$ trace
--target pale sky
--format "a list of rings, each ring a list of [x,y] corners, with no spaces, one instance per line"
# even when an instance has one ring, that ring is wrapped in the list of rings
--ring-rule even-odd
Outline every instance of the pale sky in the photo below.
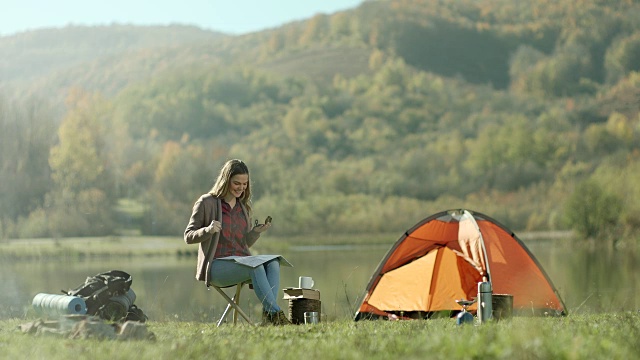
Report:
[[[166,25],[173,24],[194,25],[204,29],[219,31],[231,34],[241,34],[278,26],[288,22],[310,18],[319,13],[329,14],[359,6],[365,0],[187,0],[0,0],[0,36],[5,36],[29,30],[74,25],[109,25],[113,23],[140,25]]]

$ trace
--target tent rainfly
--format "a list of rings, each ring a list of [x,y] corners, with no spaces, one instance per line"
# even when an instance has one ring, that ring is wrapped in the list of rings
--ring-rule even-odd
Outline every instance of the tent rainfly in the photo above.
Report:
[[[355,320],[395,316],[414,318],[428,318],[439,312],[450,313],[462,310],[455,300],[460,299],[471,300],[477,296],[477,284],[485,279],[491,282],[494,294],[509,294],[513,296],[513,315],[567,315],[565,305],[551,281],[534,256],[514,233],[486,215],[468,210],[448,210],[433,215],[421,221],[405,233],[392,247],[382,260],[372,276],[355,316]],[[473,312],[477,310],[477,303],[467,309]]]

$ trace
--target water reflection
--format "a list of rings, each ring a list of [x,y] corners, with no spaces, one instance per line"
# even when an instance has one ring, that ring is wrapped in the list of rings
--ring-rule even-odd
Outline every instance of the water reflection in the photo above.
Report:
[[[128,271],[133,277],[133,288],[137,295],[136,305],[143,309],[152,320],[172,320],[213,322],[222,314],[225,304],[220,295],[205,288],[202,283],[194,279],[195,259],[191,258],[155,257],[157,258],[92,260],[73,262],[3,262],[0,267],[0,318],[23,317],[33,314],[31,303],[34,296],[40,292],[60,294],[62,290],[73,288],[84,282],[87,276],[114,269]],[[637,298],[640,278],[637,274],[640,269],[636,252],[576,249],[560,241],[529,242],[527,244],[555,285],[570,312],[596,312],[640,309],[640,304]],[[281,288],[296,286],[299,275],[312,276],[315,281],[315,287],[320,290],[324,320],[353,317],[357,303],[373,272],[389,247],[364,248],[360,247],[339,247],[328,249],[298,248],[283,254],[295,267],[282,269]],[[260,314],[260,306],[252,290],[244,289],[242,301],[243,305],[258,322]],[[287,310],[288,302],[280,298],[280,305]]]
[[[526,244],[538,259],[557,288],[570,312],[604,312],[640,309],[639,292],[640,278],[637,274],[640,269],[637,252],[616,250],[606,248],[596,249],[575,247],[568,243],[556,242],[540,242]]]
[[[0,318],[17,317],[33,314],[31,303],[34,296],[40,292],[58,294],[84,283],[87,276],[114,269],[124,270],[131,274],[133,279],[132,288],[137,296],[136,304],[153,320],[213,321],[220,316],[226,304],[220,295],[213,290],[207,290],[203,283],[195,280],[195,258],[156,257],[150,258],[115,260],[117,259],[70,262],[6,262],[0,265]],[[354,250],[337,249],[321,251],[293,251],[284,255],[295,267],[282,267],[281,276],[281,288],[297,286],[299,276],[313,276],[315,287],[321,291],[322,311],[326,320],[352,316],[355,309],[356,298],[361,295],[379,261],[388,249],[379,247]],[[243,307],[248,308],[258,322],[261,308],[252,290],[245,289],[242,294]],[[288,300],[280,299],[280,304],[285,310],[288,306]]]

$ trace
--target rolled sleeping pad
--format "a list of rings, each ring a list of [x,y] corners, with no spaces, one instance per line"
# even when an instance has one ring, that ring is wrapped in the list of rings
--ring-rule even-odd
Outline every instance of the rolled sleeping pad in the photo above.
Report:
[[[82,298],[74,296],[53,294],[39,293],[34,298],[32,302],[32,306],[39,315],[45,315],[53,317],[71,314],[86,314],[87,308],[85,301]]]

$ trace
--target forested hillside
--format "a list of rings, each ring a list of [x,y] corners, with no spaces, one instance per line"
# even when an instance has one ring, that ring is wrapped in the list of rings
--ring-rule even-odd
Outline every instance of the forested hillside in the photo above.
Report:
[[[0,121],[1,132],[0,233],[6,237],[77,236],[127,233],[181,235],[195,199],[210,188],[219,167],[229,158],[243,158],[251,168],[256,217],[274,216],[273,232],[279,235],[401,232],[433,212],[462,207],[486,213],[516,231],[572,229],[582,238],[636,241],[640,230],[640,101],[640,5],[632,1],[607,2],[595,0],[515,2],[511,0],[399,0],[366,2],[354,10],[325,15],[244,36],[225,36],[189,28],[127,28],[127,42],[117,41],[118,26],[93,29],[86,39],[104,39],[104,52],[73,50],[77,32],[60,29],[38,61],[52,66],[35,66],[42,43],[27,41],[42,35],[27,33],[0,39],[1,66]],[[21,55],[4,56],[20,47]]]

